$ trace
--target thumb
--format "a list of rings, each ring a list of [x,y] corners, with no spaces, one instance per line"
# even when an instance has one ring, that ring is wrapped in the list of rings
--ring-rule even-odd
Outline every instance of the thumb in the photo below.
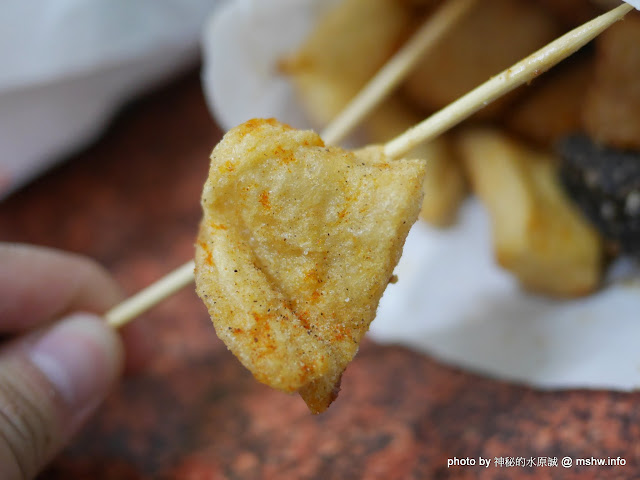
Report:
[[[123,364],[123,351],[118,335],[99,318],[89,314],[77,314],[59,322],[31,344],[26,339],[16,348],[8,348],[0,358],[0,478],[14,480],[25,480],[34,477],[66,443],[104,398],[120,374]]]

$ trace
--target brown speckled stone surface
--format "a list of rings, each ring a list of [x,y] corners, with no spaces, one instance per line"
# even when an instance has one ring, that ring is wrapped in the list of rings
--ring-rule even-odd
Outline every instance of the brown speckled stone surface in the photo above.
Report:
[[[587,391],[544,393],[475,376],[442,365],[429,358],[398,347],[381,347],[367,341],[343,378],[341,395],[324,415],[311,416],[300,398],[271,390],[254,381],[216,337],[205,310],[192,290],[185,290],[139,319],[150,324],[157,351],[145,372],[125,379],[96,417],[40,478],[47,479],[191,479],[446,479],[567,478],[571,479],[640,478],[640,395]],[[110,269],[130,294],[191,258],[199,214],[199,194],[207,172],[209,151],[222,135],[206,109],[196,73],[192,74],[127,108],[99,142],[0,204],[0,240],[41,244],[79,252],[96,258]],[[626,466],[541,467],[527,466],[532,458],[563,457],[624,457]],[[492,466],[447,466],[447,458],[490,457]],[[494,466],[495,457],[510,457],[526,466]]]

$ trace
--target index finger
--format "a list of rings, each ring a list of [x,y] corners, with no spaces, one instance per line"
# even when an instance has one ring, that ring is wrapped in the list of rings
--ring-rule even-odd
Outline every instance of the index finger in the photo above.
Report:
[[[0,333],[19,332],[39,326],[72,311],[86,311],[100,314],[123,298],[120,289],[116,283],[105,270],[94,261],[78,255],[47,248],[16,244],[0,244]]]

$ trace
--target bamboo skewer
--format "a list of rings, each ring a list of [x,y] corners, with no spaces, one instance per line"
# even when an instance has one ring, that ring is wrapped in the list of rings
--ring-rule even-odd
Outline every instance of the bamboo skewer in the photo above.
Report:
[[[419,144],[431,140],[459,123],[488,104],[519,86],[534,79],[582,47],[601,33],[614,23],[622,19],[634,7],[625,3],[572,30],[489,80],[384,145],[384,153],[391,158],[401,157]]]
[[[405,154],[419,144],[434,138],[462,121],[494,100],[523,84],[530,81],[579,49],[625,15],[635,7],[625,3],[571,31],[491,79],[415,126],[385,144],[384,153],[393,159]],[[193,282],[195,263],[191,260],[167,275],[110,310],[105,315],[108,324],[116,328],[122,326],[156,304]],[[331,126],[326,130],[334,140],[340,137],[340,132]],[[344,128],[350,128],[352,120],[348,121],[344,120]],[[381,87],[379,92],[386,92]]]
[[[320,135],[327,144],[336,144],[341,140],[369,113],[401,82],[426,52],[435,46],[446,32],[475,4],[477,0],[449,0],[432,15],[426,21],[404,46],[391,58],[333,120]]]
[[[181,289],[194,281],[194,274],[195,262],[191,260],[137,293],[111,309],[105,314],[105,318],[108,324],[117,329],[138,316],[164,299],[172,295]]]

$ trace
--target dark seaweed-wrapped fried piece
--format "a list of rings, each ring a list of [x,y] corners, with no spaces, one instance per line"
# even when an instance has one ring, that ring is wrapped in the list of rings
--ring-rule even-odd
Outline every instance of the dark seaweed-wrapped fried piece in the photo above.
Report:
[[[558,143],[557,150],[563,160],[560,171],[562,181],[568,192],[585,214],[595,225],[604,237],[616,243],[622,252],[640,256],[640,152],[617,150],[594,143],[590,138],[582,134],[577,134],[566,137]]]

